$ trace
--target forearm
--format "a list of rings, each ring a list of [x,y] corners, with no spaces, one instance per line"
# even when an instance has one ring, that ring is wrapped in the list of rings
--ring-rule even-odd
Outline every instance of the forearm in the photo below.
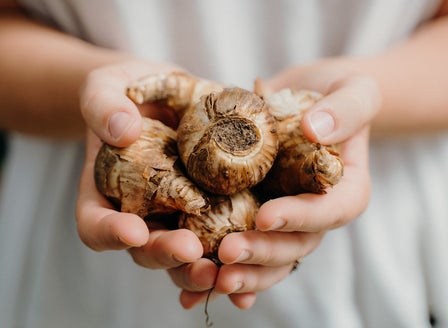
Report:
[[[76,137],[84,135],[84,126],[82,117],[79,110],[79,90],[87,73],[96,67],[119,61],[124,55],[97,47],[39,24],[16,12],[4,12],[0,17],[0,86],[0,97],[2,107],[0,111],[0,128],[6,130],[14,130],[28,133],[58,137]]]
[[[379,114],[373,122],[373,134],[378,135],[432,131],[448,128],[448,17],[434,20],[423,27],[407,41],[393,48],[382,55],[358,62],[359,70],[372,76],[378,81],[383,97],[383,103]]]

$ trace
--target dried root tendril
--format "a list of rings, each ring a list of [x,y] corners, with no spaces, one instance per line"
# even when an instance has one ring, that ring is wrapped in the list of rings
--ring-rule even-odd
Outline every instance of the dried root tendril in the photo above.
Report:
[[[204,308],[205,320],[206,327],[212,327],[214,324],[211,320],[208,310],[208,306],[209,304],[210,298],[214,290],[214,287],[208,291],[206,299]]]

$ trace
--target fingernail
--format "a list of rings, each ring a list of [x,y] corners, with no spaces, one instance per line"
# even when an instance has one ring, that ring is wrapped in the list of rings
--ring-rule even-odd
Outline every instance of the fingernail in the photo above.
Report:
[[[334,129],[335,125],[334,117],[327,112],[325,111],[317,111],[313,113],[312,113],[310,117],[310,124],[312,129],[314,133],[317,137],[326,137],[332,133]]]
[[[109,121],[109,132],[112,137],[116,140],[118,140],[124,135],[134,122],[135,120],[128,113],[124,112],[117,112],[112,115]]]
[[[251,252],[247,250],[243,250],[237,258],[233,263],[240,263],[245,261],[249,259],[251,255]]]
[[[230,293],[234,293],[242,289],[244,285],[243,282],[239,281],[235,284],[233,291]]]
[[[270,231],[274,231],[282,228],[286,225],[286,221],[283,219],[278,219],[266,230]]]
[[[175,262],[179,263],[180,264],[184,264],[185,262],[180,260],[177,256],[173,254],[171,257],[174,261]]]

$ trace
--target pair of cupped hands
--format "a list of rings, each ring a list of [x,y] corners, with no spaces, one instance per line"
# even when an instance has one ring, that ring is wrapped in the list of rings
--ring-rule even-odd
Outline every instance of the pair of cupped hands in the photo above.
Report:
[[[165,64],[153,64],[139,60],[130,60],[96,69],[89,73],[81,91],[80,100],[81,110],[88,128],[86,160],[80,183],[76,214],[80,238],[87,246],[97,251],[110,250],[127,250],[138,265],[152,269],[166,269],[174,283],[181,289],[180,302],[184,308],[191,308],[207,299],[209,289],[214,288],[215,294],[227,294],[234,305],[242,309],[250,308],[256,300],[256,293],[269,288],[289,275],[296,261],[305,257],[317,247],[326,231],[340,227],[352,221],[363,212],[367,205],[370,193],[370,179],[368,167],[368,143],[370,122],[380,109],[381,97],[378,85],[372,78],[360,74],[351,68],[349,60],[329,59],[302,66],[292,67],[263,82],[263,87],[275,91],[284,88],[316,90],[326,95],[303,116],[302,128],[306,136],[313,141],[323,144],[341,143],[341,157],[344,162],[344,175],[341,181],[324,195],[304,194],[279,198],[263,203],[256,217],[256,230],[229,234],[223,239],[219,249],[219,258],[224,265],[218,268],[213,262],[202,257],[203,251],[200,241],[193,232],[183,229],[171,230],[158,226],[152,226],[134,214],[118,212],[96,189],[93,175],[95,158],[102,141],[117,146],[127,146],[140,136],[142,116],[155,118],[174,127],[178,119],[174,111],[152,104],[136,105],[125,94],[126,85],[147,74],[180,71],[177,66]]]

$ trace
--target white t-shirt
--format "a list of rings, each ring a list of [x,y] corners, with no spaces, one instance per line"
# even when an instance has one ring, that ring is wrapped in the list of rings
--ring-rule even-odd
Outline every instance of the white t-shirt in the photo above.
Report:
[[[236,309],[225,296],[210,304],[209,312],[216,327],[303,327],[307,328],[428,327],[430,313],[436,318],[438,327],[448,327],[448,259],[448,203],[445,199],[448,180],[448,134],[397,140],[372,144],[371,163],[373,186],[372,197],[368,210],[352,224],[328,233],[317,250],[307,257],[298,271],[267,291],[259,293],[255,306],[246,312]],[[148,59],[173,62],[202,77],[250,88],[255,77],[269,77],[288,66],[305,63],[321,57],[344,54],[357,55],[373,54],[408,36],[420,24],[433,15],[440,1],[408,0],[290,0],[143,1],[109,0],[22,0],[32,14],[64,31],[101,46],[125,50]],[[0,327],[58,328],[189,327],[203,327],[205,318],[202,306],[189,311],[183,310],[178,302],[178,291],[164,271],[147,270],[137,266],[125,251],[93,252],[81,243],[76,232],[74,205],[83,158],[83,145],[12,134],[9,154],[5,167],[0,206]]]

